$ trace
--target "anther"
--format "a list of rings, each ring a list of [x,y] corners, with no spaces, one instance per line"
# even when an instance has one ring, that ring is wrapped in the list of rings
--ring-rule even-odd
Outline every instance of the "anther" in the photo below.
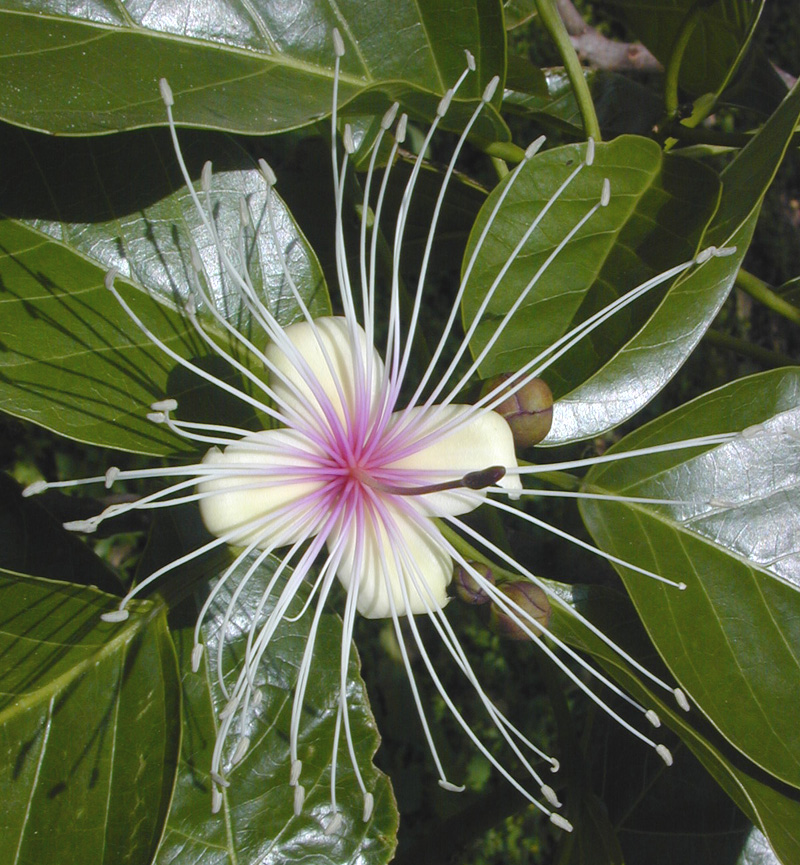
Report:
[[[162,412],[150,412],[146,414],[146,419],[152,422],[157,424],[164,423],[167,419],[166,413]]]
[[[344,42],[339,30],[334,27],[332,33],[335,53],[337,57],[342,57],[345,52]]]
[[[107,272],[104,277],[104,284],[107,289],[112,290],[114,282],[116,278],[119,274],[119,270],[115,267],[111,267]]]
[[[542,794],[553,807],[561,807],[561,803],[558,798],[553,788],[548,785],[543,785],[540,789]]]
[[[294,760],[292,763],[290,773],[290,779],[289,784],[293,787],[297,785],[301,773],[302,767],[302,761],[298,760]]]
[[[658,744],[655,749],[658,754],[663,760],[667,766],[671,766],[673,763],[673,758],[668,748],[662,744]]]
[[[407,129],[408,117],[405,113],[400,116],[395,134],[395,138],[398,144],[402,144],[405,140]]]
[[[465,54],[467,62],[467,65],[470,71],[476,71],[476,64],[474,56],[468,49],[465,49]]]
[[[25,487],[22,491],[22,497],[28,497],[42,493],[48,488],[47,482],[43,480],[37,480]]]
[[[201,186],[204,192],[208,193],[210,190],[212,174],[212,161],[206,161],[203,166],[201,173]]]
[[[756,438],[765,432],[765,427],[761,424],[754,424],[743,429],[741,433],[742,437],[747,440],[751,440]]]
[[[242,226],[246,228],[251,224],[249,209],[245,197],[241,196],[239,200],[240,221]]]
[[[587,142],[585,161],[586,166],[590,166],[593,164],[595,156],[595,143],[594,138],[590,137]]]
[[[345,125],[343,136],[344,147],[348,154],[352,155],[356,149],[351,126],[349,123]]]
[[[714,256],[719,258],[723,257],[727,257],[732,255],[736,253],[737,247],[727,247],[719,248],[715,249]]]
[[[730,500],[723,499],[719,498],[712,498],[708,500],[708,505],[713,508],[731,509],[736,507],[736,503]]]
[[[601,206],[605,207],[609,204],[611,192],[609,178],[604,178],[600,202]]]
[[[63,523],[63,527],[67,530],[89,534],[94,533],[97,529],[97,523],[88,519],[86,520],[74,520]]]
[[[685,711],[690,711],[690,705],[686,696],[682,689],[676,687],[673,691],[676,701],[681,709]]]
[[[104,483],[106,489],[110,489],[113,485],[119,475],[121,470],[117,466],[112,466],[107,469],[105,475],[105,479]]]
[[[246,755],[250,747],[250,738],[247,736],[243,736],[238,742],[231,760],[232,764],[236,765],[242,761]]]
[[[213,783],[218,786],[223,788],[227,788],[230,786],[230,782],[221,774],[212,770],[210,773],[210,777]]]
[[[159,81],[159,88],[162,99],[166,107],[172,107],[174,104],[174,97],[170,86],[165,78],[161,78]]]
[[[272,187],[276,184],[277,178],[273,170],[266,160],[261,157],[258,161],[260,170],[268,186]]]
[[[190,245],[190,255],[192,267],[198,274],[202,274],[204,270],[204,265],[197,246],[192,242]]]
[[[212,814],[218,813],[221,809],[223,798],[221,792],[217,786],[212,786]]]
[[[364,803],[362,815],[362,822],[368,822],[372,814],[374,806],[374,798],[372,793],[369,792],[364,795]]]
[[[457,785],[453,783],[443,779],[439,779],[438,783],[441,788],[447,791],[452,792],[459,793],[465,791],[465,785]]]
[[[437,105],[436,113],[440,118],[445,115],[450,105],[453,95],[453,89],[448,89],[440,101],[438,107]]]
[[[394,122],[399,108],[399,103],[395,102],[384,114],[380,125],[383,130],[388,130]]]
[[[238,704],[235,699],[231,699],[226,704],[220,712],[219,717],[220,720],[224,720],[232,714],[236,709]]]
[[[525,159],[531,159],[540,149],[546,140],[546,136],[541,135],[528,145],[525,151]]]
[[[661,721],[658,715],[654,710],[651,709],[646,711],[645,716],[650,723],[653,727],[657,728],[661,726]]]
[[[129,613],[127,609],[119,609],[113,611],[101,614],[101,619],[106,622],[111,623],[119,623],[128,619]]]
[[[557,773],[560,769],[560,762],[555,758],[550,758],[551,767],[550,769],[551,773]]]
[[[705,249],[704,249],[697,255],[695,260],[696,264],[702,264],[706,262],[718,252],[715,246],[711,246]]]
[[[573,832],[573,827],[571,823],[559,814],[554,812],[550,816],[550,821],[556,826],[567,832]]]
[[[201,660],[204,652],[204,648],[203,644],[199,643],[193,647],[191,658],[191,668],[193,673],[197,673],[199,670]]]
[[[259,689],[255,689],[252,696],[251,701],[251,705],[254,709],[260,706],[263,700],[263,692]]]
[[[499,84],[499,76],[494,76],[489,82],[484,90],[482,97],[482,101],[485,103],[489,103],[494,96]]]
[[[197,309],[195,298],[190,294],[186,299],[184,307],[184,310],[189,317],[193,319],[196,315]]]
[[[305,791],[303,786],[298,784],[294,787],[293,806],[294,815],[298,816],[301,814],[305,796]]]
[[[341,827],[343,822],[339,812],[335,812],[328,821],[324,829],[324,833],[327,835],[335,834]]]
[[[167,413],[176,411],[178,406],[177,400],[171,398],[158,401],[151,404],[150,408],[154,411],[159,411]]]

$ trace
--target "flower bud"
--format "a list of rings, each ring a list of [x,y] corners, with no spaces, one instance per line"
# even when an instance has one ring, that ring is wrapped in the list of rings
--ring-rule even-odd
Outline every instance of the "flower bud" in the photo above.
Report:
[[[511,607],[526,614],[546,628],[551,614],[551,607],[546,595],[542,589],[528,581],[505,582],[497,588],[507,598]],[[498,635],[515,640],[529,640],[529,636],[509,614],[493,602],[491,609],[490,626]],[[537,636],[542,632],[524,616],[519,616],[522,623]]]
[[[519,448],[529,447],[542,441],[550,430],[552,421],[553,396],[546,382],[539,378],[534,378],[517,391],[507,397],[494,409],[506,419],[512,432],[515,445]],[[483,392],[487,393],[501,385],[510,375],[507,374],[494,378],[485,385]]]
[[[480,585],[473,575],[462,566],[458,565],[455,570],[454,577],[454,584],[457,597],[462,601],[469,604],[478,605],[484,604],[490,601],[489,596],[484,588]],[[470,566],[488,582],[494,585],[495,581],[492,570],[487,565],[477,562],[469,562]]]

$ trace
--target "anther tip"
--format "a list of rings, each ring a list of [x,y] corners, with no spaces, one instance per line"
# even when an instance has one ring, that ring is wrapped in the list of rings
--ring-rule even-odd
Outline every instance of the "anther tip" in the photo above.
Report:
[[[546,136],[542,135],[529,144],[525,151],[525,159],[531,159],[540,149],[546,140]]]
[[[233,754],[231,761],[233,765],[239,764],[245,757],[250,747],[250,738],[247,736],[243,736],[238,742]]]
[[[465,785],[457,785],[453,783],[443,779],[439,779],[438,783],[441,788],[447,791],[459,793],[465,791]]]
[[[297,785],[301,773],[302,767],[302,762],[299,760],[293,760],[290,771],[290,779],[289,784],[293,787]]]
[[[676,701],[681,709],[685,711],[690,711],[690,705],[688,700],[685,694],[682,689],[676,687],[673,691]]]
[[[204,652],[204,648],[203,644],[199,643],[193,647],[191,658],[191,668],[193,673],[198,673],[202,657]]]
[[[586,166],[590,166],[593,164],[595,156],[595,143],[594,138],[590,137],[587,142],[586,150],[585,161]]]
[[[400,117],[395,134],[395,138],[398,144],[402,144],[404,141],[406,136],[408,120],[408,115],[404,113]]]
[[[165,422],[167,418],[166,413],[159,411],[157,412],[150,412],[146,414],[146,419],[153,423],[160,424]]]
[[[62,527],[69,531],[74,531],[89,534],[95,532],[98,525],[90,520],[74,520],[72,521],[64,522]]]
[[[454,93],[453,89],[448,89],[437,106],[436,113],[440,118],[445,115],[450,106]]]
[[[356,148],[352,130],[352,128],[349,123],[344,126],[343,141],[346,152],[350,155],[354,153]]]
[[[653,727],[657,728],[661,726],[661,721],[658,715],[654,710],[651,709],[646,711],[645,716],[646,718]]]
[[[223,798],[221,792],[217,786],[212,786],[212,814],[217,814],[221,810]]]
[[[571,823],[558,813],[552,813],[550,816],[550,820],[554,825],[563,830],[569,832],[573,832],[573,827]]]
[[[609,205],[610,199],[611,191],[609,178],[604,178],[603,185],[601,195],[600,203],[603,208]]]
[[[332,835],[338,832],[343,823],[341,815],[336,811],[330,818],[324,828],[324,833],[327,835]]]
[[[161,78],[159,81],[159,88],[161,97],[166,107],[172,107],[174,104],[174,98],[173,93],[169,84],[165,78]]]
[[[369,792],[364,795],[364,803],[362,815],[362,822],[368,822],[372,814],[374,806],[374,797],[372,793]]]
[[[107,469],[105,475],[105,479],[104,484],[106,489],[110,489],[118,477],[120,473],[120,469],[116,466],[112,466]]]
[[[380,124],[382,129],[387,130],[390,128],[396,117],[399,109],[399,103],[395,101],[384,114]]]
[[[212,162],[209,160],[204,163],[201,173],[201,185],[204,192],[209,192],[211,183],[212,171]]]
[[[550,769],[551,773],[557,773],[560,769],[560,761],[554,758],[550,758],[551,767]]]
[[[337,57],[342,57],[345,52],[345,47],[343,39],[338,28],[334,27],[332,33],[335,53]]]
[[[500,81],[499,76],[495,75],[489,82],[484,90],[482,97],[482,101],[485,103],[489,103],[494,96]]]
[[[667,747],[662,744],[657,745],[655,750],[662,759],[667,766],[672,766],[673,762],[673,758],[671,753]]]
[[[117,623],[122,622],[128,619],[129,613],[127,609],[119,609],[101,614],[101,619],[108,623]]]
[[[543,785],[540,789],[542,794],[553,807],[561,807],[561,803],[552,787],[548,785]]]
[[[474,55],[467,49],[465,49],[465,53],[467,64],[469,70],[474,72],[476,69],[476,63]]]
[[[177,409],[178,405],[177,401],[173,398],[168,398],[166,399],[157,401],[152,403],[150,407],[153,411],[169,412],[173,412]]]
[[[687,588],[687,584],[684,582],[680,582],[676,585],[680,591],[685,591]]]
[[[259,158],[258,163],[262,174],[268,186],[273,186],[277,183],[277,178],[273,170],[264,158]]]
[[[47,482],[43,480],[37,480],[26,486],[22,491],[22,497],[28,497],[40,494],[46,490],[48,486]]]
[[[115,267],[111,267],[107,272],[104,277],[104,284],[107,289],[111,290],[116,279],[119,274],[119,270]]]
[[[294,787],[293,806],[294,816],[298,816],[301,814],[305,796],[305,791],[303,786],[298,784]]]

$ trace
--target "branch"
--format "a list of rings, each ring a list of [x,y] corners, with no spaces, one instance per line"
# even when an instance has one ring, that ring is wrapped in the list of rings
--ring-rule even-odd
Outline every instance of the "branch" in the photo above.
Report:
[[[570,0],[556,0],[557,9],[565,25],[573,46],[582,61],[595,68],[614,71],[663,72],[663,67],[655,57],[640,43],[628,43],[613,41],[585,22],[581,15]]]

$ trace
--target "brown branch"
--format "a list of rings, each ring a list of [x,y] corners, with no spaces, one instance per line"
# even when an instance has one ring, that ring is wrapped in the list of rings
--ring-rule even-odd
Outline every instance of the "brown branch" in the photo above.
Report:
[[[595,68],[615,71],[662,72],[663,68],[659,61],[640,43],[628,43],[611,40],[585,22],[581,15],[570,0],[556,0],[556,6],[581,61]]]

